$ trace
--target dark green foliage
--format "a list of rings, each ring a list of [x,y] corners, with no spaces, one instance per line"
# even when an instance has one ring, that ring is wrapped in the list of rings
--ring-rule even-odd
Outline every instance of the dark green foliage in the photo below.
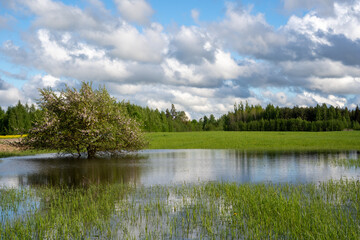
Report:
[[[186,115],[184,111],[177,111],[174,105],[171,106],[171,110],[166,109],[166,111],[153,110],[148,107],[143,107],[128,103],[121,103],[122,106],[126,108],[129,116],[134,118],[140,123],[141,127],[144,131],[151,132],[174,132],[197,131],[202,130],[202,128],[196,120],[190,121]]]
[[[352,110],[345,108],[334,107],[324,104],[313,107],[304,107],[294,106],[293,108],[285,107],[276,107],[270,104],[264,108],[259,105],[250,105],[247,103],[234,104],[234,111],[224,115],[217,119],[213,114],[204,117],[197,120],[189,120],[184,111],[177,111],[173,103],[170,110],[161,111],[135,105],[128,102],[122,102],[117,105],[131,117],[135,119],[140,123],[141,129],[147,132],[176,132],[199,131],[217,131],[221,130],[230,131],[340,131],[346,129],[360,130],[360,111],[358,106]],[[16,134],[27,133],[36,116],[40,114],[40,110],[35,110],[34,106],[23,105],[19,102],[16,106],[8,108],[6,112],[0,108],[0,134]]]
[[[264,110],[260,105],[252,106],[249,106],[247,102],[245,106],[241,103],[234,106],[234,112],[229,112],[220,119],[224,119],[224,130],[231,131],[341,131],[345,129],[352,129],[356,130],[360,129],[360,115],[358,107],[354,110],[343,109],[331,106],[329,107],[325,104],[314,107],[300,107],[296,106],[291,109],[287,107],[281,108],[275,107],[270,103]]]
[[[28,132],[36,118],[40,114],[40,110],[36,109],[34,105],[28,106],[28,104],[23,105],[19,100],[18,105],[9,107],[6,112],[0,108],[0,134],[4,135],[13,134],[24,134]]]

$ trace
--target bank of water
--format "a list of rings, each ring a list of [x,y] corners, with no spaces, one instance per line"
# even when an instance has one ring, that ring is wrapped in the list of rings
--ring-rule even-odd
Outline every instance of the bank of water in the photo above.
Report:
[[[4,158],[0,164],[0,182],[1,226],[0,233],[1,239],[25,238],[50,239],[76,239],[83,238],[116,239],[271,239],[321,238],[336,239],[358,239],[360,235],[359,225],[360,221],[360,172],[358,168],[346,165],[336,164],[347,159],[358,159],[358,151],[332,152],[245,152],[230,150],[148,150],[129,157],[93,159],[72,159],[51,154],[26,157]]]

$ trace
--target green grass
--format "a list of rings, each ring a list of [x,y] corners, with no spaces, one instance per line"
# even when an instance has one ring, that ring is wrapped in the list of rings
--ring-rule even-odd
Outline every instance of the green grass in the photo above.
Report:
[[[205,183],[196,185],[137,187],[123,184],[101,185],[88,185],[83,188],[66,188],[42,187],[30,189],[0,189],[0,239],[360,239],[360,181],[342,179],[338,181],[330,181],[318,184],[283,185],[261,184]]]
[[[212,132],[196,132],[162,133],[147,133],[146,137],[149,142],[148,149],[229,149],[252,150],[262,151],[281,150],[287,151],[290,150],[309,151],[330,150],[360,150],[360,131],[323,132],[224,132],[222,131],[218,132],[214,131]]]
[[[174,132],[146,133],[145,135],[149,143],[148,149],[232,149],[262,151],[307,151],[350,150],[360,150],[360,131],[323,132],[235,132],[214,131],[210,132]],[[0,152],[0,157],[33,155],[39,153],[45,153],[46,151],[19,151],[17,152]]]

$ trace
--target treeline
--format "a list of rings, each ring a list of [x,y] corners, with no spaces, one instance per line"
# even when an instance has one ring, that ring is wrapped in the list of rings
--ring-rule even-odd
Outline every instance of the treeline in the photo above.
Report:
[[[234,110],[216,119],[214,115],[206,116],[197,120],[189,120],[184,111],[177,111],[174,105],[164,111],[155,110],[148,107],[143,107],[127,102],[120,102],[119,106],[125,113],[134,118],[139,122],[143,130],[149,132],[173,132],[196,131],[301,131],[339,131],[349,129],[360,130],[360,111],[358,106],[354,109],[342,108],[330,106],[324,104],[313,107],[300,107],[296,106],[292,108],[284,107],[276,107],[270,104],[264,108],[259,105],[252,106],[247,103],[234,104]],[[16,106],[9,107],[5,112],[0,106],[0,134],[23,134],[27,133],[37,115],[41,114],[41,110],[36,109],[34,105],[24,105],[19,102]]]
[[[360,113],[358,105],[355,110],[350,110],[347,108],[342,108],[330,106],[329,107],[325,104],[319,105],[315,107],[300,107],[296,106],[292,108],[284,107],[283,108],[275,107],[270,103],[265,109],[258,105],[255,106],[241,103],[234,106],[234,112],[230,112],[223,116],[224,126],[224,130],[233,131],[340,131],[346,129],[360,130]]]
[[[151,132],[174,132],[197,131],[203,131],[202,126],[200,126],[196,120],[190,121],[184,111],[177,111],[172,103],[171,110],[167,109],[164,111],[160,111],[157,109],[153,110],[148,107],[143,107],[136,105],[123,102],[119,104],[127,111],[127,113],[130,117],[134,118],[140,123],[141,127],[144,131]]]
[[[23,134],[27,133],[32,126],[32,124],[38,114],[40,114],[40,110],[37,110],[34,105],[29,106],[28,104],[23,105],[19,100],[18,105],[14,106],[8,107],[6,111],[0,107],[0,134],[2,135]]]
[[[271,103],[264,108],[259,105],[252,106],[247,103],[234,104],[234,111],[224,115],[217,119],[212,115],[204,117],[198,120],[189,120],[183,111],[177,112],[173,104],[170,110],[162,111],[142,107],[128,103],[123,103],[129,115],[135,118],[141,123],[143,130],[151,132],[161,132],[202,131],[296,131],[340,131],[348,129],[360,130],[360,113],[358,105],[355,109],[342,108],[330,106],[329,107],[325,104],[319,105],[315,107],[302,107],[294,106],[293,108],[283,107],[274,107]]]

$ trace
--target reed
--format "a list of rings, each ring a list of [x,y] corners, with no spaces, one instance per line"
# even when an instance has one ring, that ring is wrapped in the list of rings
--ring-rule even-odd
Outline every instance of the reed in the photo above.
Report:
[[[360,159],[334,159],[330,162],[335,166],[342,166],[346,168],[359,168],[360,166]]]
[[[0,235],[2,239],[91,239],[218,239],[360,239],[360,182],[355,180],[343,179],[316,184],[302,184],[298,185],[265,183],[261,184],[241,184],[220,182],[163,186],[146,187],[123,184],[99,185],[91,184],[81,188],[55,187],[40,187],[29,189],[0,189],[1,220]]]

